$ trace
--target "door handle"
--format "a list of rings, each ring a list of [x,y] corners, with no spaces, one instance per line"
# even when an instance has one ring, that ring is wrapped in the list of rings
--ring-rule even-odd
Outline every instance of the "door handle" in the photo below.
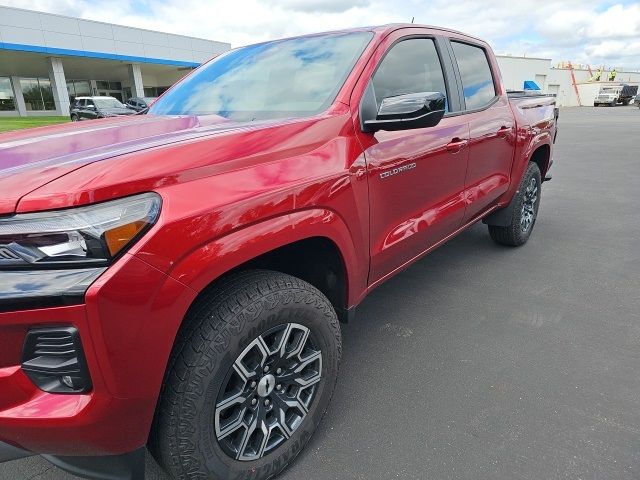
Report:
[[[501,126],[497,132],[497,136],[503,138],[504,138],[510,133],[511,129],[510,127],[502,126]]]
[[[461,151],[468,143],[468,140],[455,137],[446,145],[447,150],[451,153],[457,153]]]

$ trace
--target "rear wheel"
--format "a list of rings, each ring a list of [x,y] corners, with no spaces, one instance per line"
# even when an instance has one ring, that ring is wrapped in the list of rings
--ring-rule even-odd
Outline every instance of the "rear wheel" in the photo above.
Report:
[[[540,202],[541,192],[541,174],[537,164],[530,162],[517,192],[510,225],[506,226],[500,226],[488,225],[491,238],[497,243],[510,246],[519,246],[527,242],[530,236],[536,221]]]
[[[79,121],[79,117],[75,114],[72,114],[71,116],[71,120],[72,122],[76,122]]]
[[[329,404],[336,381],[341,352],[340,330],[335,311],[325,296],[314,287],[295,277],[271,271],[250,271],[231,276],[210,295],[206,296],[191,309],[187,319],[188,330],[174,353],[161,398],[154,427],[152,451],[161,464],[176,479],[205,478],[215,480],[230,479],[267,479],[278,473],[299,454],[316,428]]]

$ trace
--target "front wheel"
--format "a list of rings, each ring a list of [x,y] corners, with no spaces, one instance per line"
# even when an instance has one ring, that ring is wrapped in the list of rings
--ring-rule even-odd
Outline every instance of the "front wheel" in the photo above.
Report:
[[[264,480],[276,475],[300,453],[315,430],[328,406],[335,386],[341,353],[340,329],[335,311],[325,296],[310,284],[289,275],[268,271],[248,271],[233,275],[195,304],[188,315],[186,333],[174,352],[155,421],[152,450],[162,466],[176,479],[206,478],[211,480],[236,479]]]
[[[516,193],[515,203],[512,214],[510,225],[506,226],[500,226],[488,225],[489,232],[492,239],[499,244],[511,246],[520,246],[527,242],[530,236],[536,221],[541,197],[541,174],[538,166],[534,162],[530,162],[522,179],[518,190]]]

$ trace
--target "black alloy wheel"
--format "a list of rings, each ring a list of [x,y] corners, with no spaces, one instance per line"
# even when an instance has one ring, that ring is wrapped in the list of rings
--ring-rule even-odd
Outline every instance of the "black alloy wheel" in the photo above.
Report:
[[[306,416],[316,396],[317,386],[322,377],[322,353],[308,328],[296,323],[288,323],[272,328],[252,341],[237,358],[222,384],[217,400],[215,416],[216,437],[223,451],[232,458],[243,461],[256,460],[272,452],[292,436]]]

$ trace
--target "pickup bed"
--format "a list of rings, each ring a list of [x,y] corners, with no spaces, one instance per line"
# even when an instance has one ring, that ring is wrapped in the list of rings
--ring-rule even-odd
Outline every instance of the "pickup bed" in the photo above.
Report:
[[[392,25],[297,37],[234,49],[197,69],[162,96],[145,114],[76,123],[0,135],[0,461],[38,453],[65,470],[91,478],[144,479],[144,448],[148,447],[173,478],[266,479],[278,473],[302,450],[326,411],[336,382],[342,346],[339,321],[349,321],[365,296],[382,282],[481,219],[496,242],[512,247],[525,244],[534,229],[544,180],[549,179],[557,116],[554,96],[506,94],[494,55],[486,42],[448,29],[413,25]]]

